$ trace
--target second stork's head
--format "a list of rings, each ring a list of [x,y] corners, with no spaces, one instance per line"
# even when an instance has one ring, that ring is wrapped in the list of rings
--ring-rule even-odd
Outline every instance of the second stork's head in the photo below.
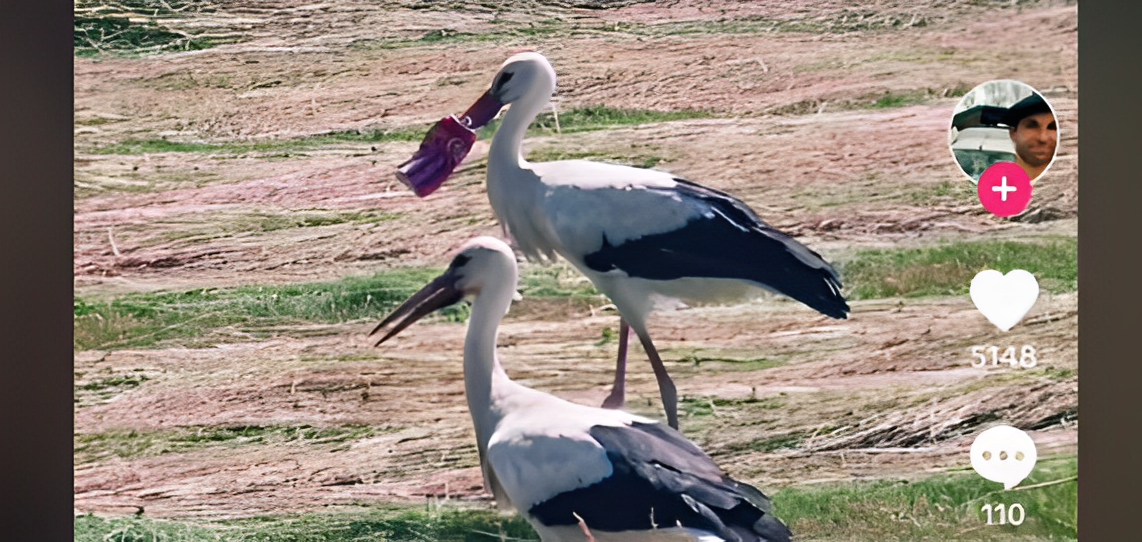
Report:
[[[372,330],[371,337],[392,324],[391,329],[374,344],[379,345],[420,319],[436,310],[459,303],[465,299],[483,299],[495,305],[503,304],[502,312],[497,315],[487,315],[502,317],[514,296],[518,277],[518,270],[514,254],[507,244],[493,237],[482,236],[470,240],[462,245],[446,271],[408,299]]]

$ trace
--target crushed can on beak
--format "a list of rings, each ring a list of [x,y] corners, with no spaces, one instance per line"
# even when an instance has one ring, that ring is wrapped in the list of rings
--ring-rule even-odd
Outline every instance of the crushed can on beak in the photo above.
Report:
[[[419,197],[426,197],[440,187],[469,153],[477,138],[477,130],[487,124],[502,109],[503,104],[486,93],[460,117],[454,115],[446,117],[433,126],[429,131],[414,156],[399,166],[396,173],[397,178]]]

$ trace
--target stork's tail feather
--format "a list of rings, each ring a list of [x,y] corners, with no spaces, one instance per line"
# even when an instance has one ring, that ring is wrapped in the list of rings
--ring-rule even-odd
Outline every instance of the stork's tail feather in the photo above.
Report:
[[[807,281],[803,280],[784,282],[783,288],[778,291],[830,317],[840,319],[846,319],[851,309],[841,292],[841,284],[835,271],[821,260],[826,267],[819,270],[820,276],[819,280]]]
[[[790,542],[792,539],[792,534],[789,528],[783,523],[771,514],[766,514],[759,519],[753,526],[753,531],[761,536],[762,540],[766,542]]]
[[[744,500],[734,508],[719,514],[720,519],[725,522],[728,529],[736,533],[743,541],[762,542],[789,542],[792,538],[792,534],[789,528],[780,520],[774,516],[772,501],[755,487],[741,482],[726,478],[726,483],[733,488],[738,497]]]

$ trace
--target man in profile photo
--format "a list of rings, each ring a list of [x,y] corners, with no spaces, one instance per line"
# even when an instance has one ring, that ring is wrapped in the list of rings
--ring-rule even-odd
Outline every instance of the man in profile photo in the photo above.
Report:
[[[1057,130],[1055,117],[1046,101],[1037,93],[1032,94],[1009,107],[1005,122],[1009,128],[1009,134],[1015,148],[1017,164],[1024,169],[1032,181],[1044,172],[1054,158],[1057,142]]]

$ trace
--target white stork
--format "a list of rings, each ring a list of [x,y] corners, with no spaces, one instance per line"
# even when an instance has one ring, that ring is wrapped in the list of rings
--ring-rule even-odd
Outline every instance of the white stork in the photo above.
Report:
[[[502,240],[481,236],[464,244],[446,272],[408,299],[372,331],[371,336],[393,325],[375,344],[379,345],[430,312],[474,295],[464,348],[463,362],[466,396],[474,425],[485,484],[502,506],[516,508],[546,542],[595,540],[631,542],[648,540],[770,542],[791,540],[790,530],[772,514],[771,500],[755,488],[729,478],[704,452],[674,429],[624,411],[578,405],[513,382],[500,365],[496,351],[498,329],[515,293],[518,274],[514,253]]]
[[[475,142],[475,130],[489,122],[507,104],[511,104],[490,146],[486,190],[495,213],[519,248],[530,259],[553,259],[557,253],[586,275],[616,306],[621,315],[619,351],[613,388],[603,406],[620,409],[624,404],[626,350],[630,328],[638,335],[654,369],[670,427],[678,428],[676,390],[646,329],[649,312],[664,302],[708,303],[730,301],[765,290],[787,295],[833,318],[846,318],[849,308],[842,294],[838,274],[820,255],[762,221],[747,205],[729,195],[656,170],[582,160],[530,163],[523,159],[521,145],[527,127],[548,104],[556,83],[556,74],[545,57],[532,51],[511,56],[496,75],[489,90],[460,118],[447,117],[430,132],[414,157],[401,166],[397,176],[423,198],[441,185]]]

